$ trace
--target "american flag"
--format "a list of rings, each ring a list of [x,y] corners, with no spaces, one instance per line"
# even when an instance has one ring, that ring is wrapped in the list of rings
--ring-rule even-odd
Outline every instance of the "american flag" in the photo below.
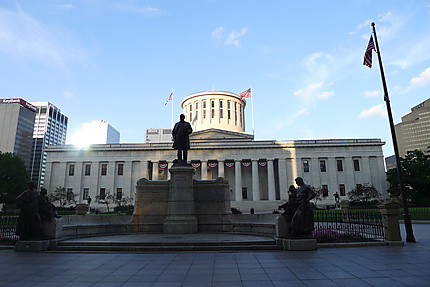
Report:
[[[375,50],[375,48],[372,35],[371,34],[370,38],[366,51],[364,57],[363,65],[365,65],[369,67],[370,69],[372,66],[372,50]]]
[[[250,87],[249,89],[245,91],[240,93],[240,100],[242,101],[246,98],[251,98],[252,94],[251,89]]]
[[[167,105],[170,100],[173,100],[173,91],[172,91],[168,98],[166,100],[165,105]]]

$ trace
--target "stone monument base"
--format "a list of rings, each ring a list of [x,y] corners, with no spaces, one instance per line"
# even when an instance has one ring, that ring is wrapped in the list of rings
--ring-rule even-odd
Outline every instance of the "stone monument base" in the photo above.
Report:
[[[317,248],[317,240],[313,238],[311,239],[282,239],[282,244],[284,248],[284,250],[293,251],[305,251],[316,250]]]
[[[15,247],[15,251],[29,251],[33,252],[38,251],[47,251],[50,244],[50,240],[29,240],[23,241],[25,240],[20,240],[16,242]]]
[[[185,234],[196,233],[198,232],[198,228],[197,219],[193,216],[168,216],[165,220],[163,226],[163,233],[170,234]]]

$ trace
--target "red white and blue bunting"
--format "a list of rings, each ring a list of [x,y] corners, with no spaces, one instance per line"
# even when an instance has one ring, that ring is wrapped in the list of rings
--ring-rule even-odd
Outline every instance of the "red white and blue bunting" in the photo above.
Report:
[[[167,163],[160,163],[158,164],[159,168],[164,169],[166,169],[168,165]]]
[[[247,162],[242,162],[242,164],[244,167],[248,167],[251,166],[251,162],[245,161]]]
[[[225,162],[225,166],[229,168],[232,168],[234,166],[234,162]]]
[[[208,165],[210,168],[214,168],[217,167],[218,163],[216,162],[209,162]]]
[[[201,165],[201,163],[191,163],[192,167],[195,169],[199,168]]]
[[[262,160],[261,162],[259,161],[258,163],[260,167],[266,167],[267,166],[267,162],[265,161],[263,162]]]

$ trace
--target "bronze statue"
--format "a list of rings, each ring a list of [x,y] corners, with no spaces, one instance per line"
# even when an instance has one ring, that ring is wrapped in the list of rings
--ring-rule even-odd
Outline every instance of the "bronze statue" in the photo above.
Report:
[[[48,221],[50,221],[53,217],[56,218],[62,218],[58,214],[55,209],[55,207],[49,200],[47,196],[47,192],[46,188],[42,188],[38,197],[39,213],[41,220]]]
[[[190,149],[190,145],[189,136],[193,131],[190,123],[185,121],[185,115],[181,113],[180,117],[180,121],[176,123],[172,131],[173,141],[173,148],[177,150],[177,156],[178,164],[183,165],[187,165],[187,157],[188,149]]]
[[[295,180],[297,185],[300,187],[297,190],[297,207],[291,220],[292,236],[296,238],[313,238],[312,233],[314,229],[314,214],[312,205],[310,202],[316,195],[314,191],[309,187],[311,186],[306,185],[301,177],[297,177]]]
[[[16,204],[19,209],[20,207],[20,212],[17,226],[16,233],[20,238],[20,240],[35,240],[40,239],[42,234],[41,223],[41,219],[39,213],[39,205],[38,198],[39,194],[36,189],[36,184],[33,182],[28,182],[28,189],[21,194],[16,198]]]

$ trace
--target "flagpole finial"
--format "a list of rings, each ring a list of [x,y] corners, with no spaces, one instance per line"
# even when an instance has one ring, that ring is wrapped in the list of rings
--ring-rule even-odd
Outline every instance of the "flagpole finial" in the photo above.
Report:
[[[375,22],[372,22],[371,25],[373,27],[375,27],[376,23],[375,25]]]

